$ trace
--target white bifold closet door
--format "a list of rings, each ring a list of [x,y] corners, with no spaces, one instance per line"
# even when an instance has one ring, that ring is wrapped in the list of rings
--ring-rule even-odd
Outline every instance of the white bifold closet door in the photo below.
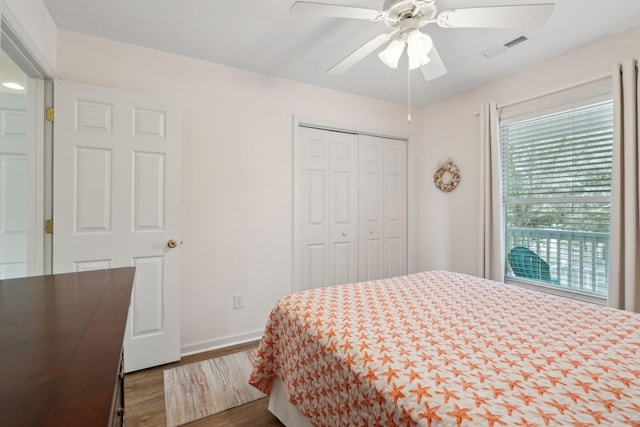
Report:
[[[380,278],[397,276],[407,273],[407,202],[406,141],[363,135],[359,135],[359,281],[372,280]]]
[[[304,127],[299,127],[298,139],[295,154],[294,196],[295,200],[294,227],[294,290],[310,289],[331,284],[347,283],[357,281],[358,273],[358,135]]]
[[[294,222],[293,291],[405,274],[407,270],[407,195],[406,172],[406,141],[299,126],[294,149]]]

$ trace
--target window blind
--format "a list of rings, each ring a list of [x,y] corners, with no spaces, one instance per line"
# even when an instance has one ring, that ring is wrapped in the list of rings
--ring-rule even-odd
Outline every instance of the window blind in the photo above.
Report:
[[[599,294],[606,294],[608,267],[613,121],[613,103],[609,100],[510,123],[501,123],[500,132],[505,233],[505,251],[507,255],[506,275],[544,282],[550,285]],[[531,259],[525,257],[524,249],[510,253],[515,246],[529,249]],[[540,273],[547,268],[548,273]]]

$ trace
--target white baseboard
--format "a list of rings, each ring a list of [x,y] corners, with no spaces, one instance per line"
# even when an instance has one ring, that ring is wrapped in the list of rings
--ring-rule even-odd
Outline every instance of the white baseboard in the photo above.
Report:
[[[194,354],[217,349],[227,347],[261,339],[261,338],[265,330],[261,330],[227,337],[210,341],[204,341],[186,345],[181,347],[181,355],[182,357]]]

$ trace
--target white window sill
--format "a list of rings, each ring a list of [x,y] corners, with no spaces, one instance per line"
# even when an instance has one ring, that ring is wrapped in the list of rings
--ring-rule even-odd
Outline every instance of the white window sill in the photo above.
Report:
[[[505,283],[515,285],[528,289],[551,294],[560,296],[572,299],[595,304],[605,306],[607,305],[607,297],[595,295],[587,292],[557,287],[557,286],[541,284],[540,282],[527,280],[521,278],[505,277]]]

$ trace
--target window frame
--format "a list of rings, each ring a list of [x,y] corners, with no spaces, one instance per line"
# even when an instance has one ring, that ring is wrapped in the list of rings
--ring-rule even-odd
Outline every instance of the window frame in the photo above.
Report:
[[[498,135],[502,126],[571,109],[595,104],[613,99],[611,76],[606,76],[601,78],[560,90],[555,91],[532,98],[507,105],[501,107],[498,120]],[[509,276],[505,274],[504,279],[505,283],[533,290],[600,305],[607,305],[607,296],[571,288],[563,287],[521,277]],[[502,245],[506,246],[506,220],[503,223],[503,236]],[[500,141],[500,172],[502,174],[503,161],[502,156],[502,141]],[[506,273],[507,267],[506,247],[504,249],[503,269]],[[504,214],[505,202],[501,200],[501,204]],[[501,185],[501,199],[503,189]]]

